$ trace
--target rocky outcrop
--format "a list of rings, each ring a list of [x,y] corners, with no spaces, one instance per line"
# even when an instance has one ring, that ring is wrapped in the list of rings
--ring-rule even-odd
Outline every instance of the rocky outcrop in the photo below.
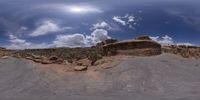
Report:
[[[0,47],[0,57],[7,56],[8,55],[8,51],[4,48]]]
[[[18,50],[14,50],[10,52],[12,52],[11,55],[13,57],[19,58],[23,58],[34,61],[35,62],[45,64],[64,64],[66,61],[72,63],[81,59],[89,58],[88,57],[88,55],[93,52],[97,53],[98,54],[102,55],[102,51],[98,48],[89,47],[87,48],[57,48],[41,49],[34,49]]]
[[[140,56],[150,56],[157,55],[161,54],[161,45],[154,41],[150,40],[150,38],[144,37],[140,37],[135,40],[132,40],[120,42],[109,44],[103,46],[104,53],[108,55],[117,54],[127,55]]]
[[[179,55],[185,58],[196,58],[196,59],[200,58],[200,47],[194,46],[178,45],[180,46],[176,45],[172,45],[168,46],[163,46],[162,48],[162,52],[167,53],[169,53]]]

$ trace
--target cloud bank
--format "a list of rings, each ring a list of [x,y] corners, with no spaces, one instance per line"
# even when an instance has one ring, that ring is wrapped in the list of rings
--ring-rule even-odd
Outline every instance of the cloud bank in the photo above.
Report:
[[[102,41],[106,41],[104,40],[112,38],[109,36],[107,31],[103,29],[96,29],[89,35],[84,35],[79,33],[73,34],[61,35],[57,35],[55,39],[55,40],[51,41],[53,42],[48,44],[46,43],[44,43],[36,44],[17,37],[12,34],[9,35],[9,40],[11,44],[5,47],[9,49],[32,49],[43,48],[60,47],[88,47],[93,46]]]

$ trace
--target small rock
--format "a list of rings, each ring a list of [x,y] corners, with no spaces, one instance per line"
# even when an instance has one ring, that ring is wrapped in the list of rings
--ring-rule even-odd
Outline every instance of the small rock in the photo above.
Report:
[[[42,57],[35,55],[33,55],[31,56],[35,59],[40,59]]]
[[[48,59],[51,60],[57,60],[59,58],[56,56],[52,56]]]
[[[26,59],[30,60],[34,59],[31,57],[26,57]]]
[[[44,64],[51,64],[51,62],[49,60],[45,59],[43,59],[41,63]]]
[[[77,66],[73,68],[75,69],[73,70],[78,71],[83,71],[87,70],[87,66]]]
[[[87,59],[82,59],[76,62],[76,65],[81,66],[90,66],[91,65],[91,61],[86,58]]]
[[[41,59],[34,59],[33,61],[37,63],[41,63],[42,62]]]
[[[2,56],[4,57],[0,57],[3,59],[8,59],[8,56]]]

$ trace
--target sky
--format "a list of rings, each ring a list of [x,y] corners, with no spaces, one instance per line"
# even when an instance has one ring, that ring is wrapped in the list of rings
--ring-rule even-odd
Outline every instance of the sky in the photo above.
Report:
[[[138,36],[147,35],[151,37],[154,40],[164,45],[172,44],[183,45],[181,44],[190,45],[200,45],[200,2],[197,0],[0,0],[0,47],[4,47],[10,49],[27,49],[40,48],[63,47],[87,47],[92,46],[104,40],[112,38],[120,40],[133,39]]]

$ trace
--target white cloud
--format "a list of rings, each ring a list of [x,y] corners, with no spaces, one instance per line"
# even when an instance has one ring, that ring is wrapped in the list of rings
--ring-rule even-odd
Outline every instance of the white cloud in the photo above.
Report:
[[[5,47],[9,49],[32,49],[41,48],[58,47],[86,47],[93,46],[100,42],[110,38],[112,37],[108,36],[108,32],[106,30],[102,29],[95,29],[90,35],[86,35],[77,33],[75,34],[61,35],[57,35],[55,39],[50,43],[41,43],[35,44],[37,43],[30,42],[24,39],[22,39],[16,36],[17,35],[10,34],[9,37],[10,45],[4,46]]]
[[[135,17],[133,16],[128,16],[128,22],[134,22],[135,21]]]
[[[164,45],[170,45],[174,44],[173,39],[167,35],[164,36],[160,38],[159,36],[153,37],[149,37],[153,40],[156,41],[161,44]]]
[[[21,39],[17,37],[12,34],[9,35],[9,40],[11,44],[7,46],[5,46],[6,48],[11,49],[28,49],[43,48],[47,48],[50,46],[48,44],[44,43],[39,44],[35,44],[30,42],[25,41],[27,40]]]
[[[24,31],[28,30],[28,28],[24,26],[23,26],[19,29]]]
[[[124,16],[115,16],[114,15],[113,20],[121,25],[126,26],[127,26],[131,29],[135,29],[135,27],[138,23],[137,22],[141,19],[134,17],[136,16],[134,16],[127,14]]]
[[[66,35],[58,35],[55,40],[52,45],[56,47],[87,47],[92,46],[98,43],[107,39],[112,38],[108,36],[108,32],[106,30],[102,29],[98,29],[94,30],[91,34],[92,35],[85,35],[77,33],[76,34]]]
[[[95,43],[102,42],[100,41],[105,41],[107,39],[112,38],[108,36],[108,32],[106,30],[102,29],[96,29],[95,31],[91,33],[91,35],[93,38]]]
[[[114,16],[113,19],[115,22],[119,23],[124,26],[126,25],[126,22],[125,21],[121,19],[122,18],[118,16]]]
[[[173,39],[167,35],[166,34],[163,38],[162,36],[162,40],[160,42],[161,44],[166,45],[174,44]]]
[[[86,44],[86,40],[84,35],[82,34],[75,33],[77,34],[67,35],[58,35],[55,40],[54,42],[53,40],[53,45],[55,45],[57,47],[84,47]]]
[[[30,32],[29,36],[35,37],[49,34],[55,32],[57,32],[71,29],[73,28],[69,27],[64,27],[62,28],[58,26],[55,22],[48,20],[45,21],[41,23],[43,24],[39,25],[40,26],[35,29],[37,30],[34,30],[31,34]]]
[[[181,43],[177,43],[177,45],[183,45],[190,46],[194,46],[196,45],[188,42],[184,43],[180,42]]]
[[[162,45],[182,45],[193,46],[196,45],[188,42],[185,42],[187,43],[181,42],[175,43],[172,37],[171,37],[167,35],[166,35],[162,37],[157,36],[153,37],[150,37],[151,39],[161,44]]]
[[[92,25],[94,26],[90,29],[92,30],[95,29],[93,30],[98,29],[109,29],[107,30],[111,29],[111,26],[107,23],[105,21],[101,21],[103,22],[100,22]]]

